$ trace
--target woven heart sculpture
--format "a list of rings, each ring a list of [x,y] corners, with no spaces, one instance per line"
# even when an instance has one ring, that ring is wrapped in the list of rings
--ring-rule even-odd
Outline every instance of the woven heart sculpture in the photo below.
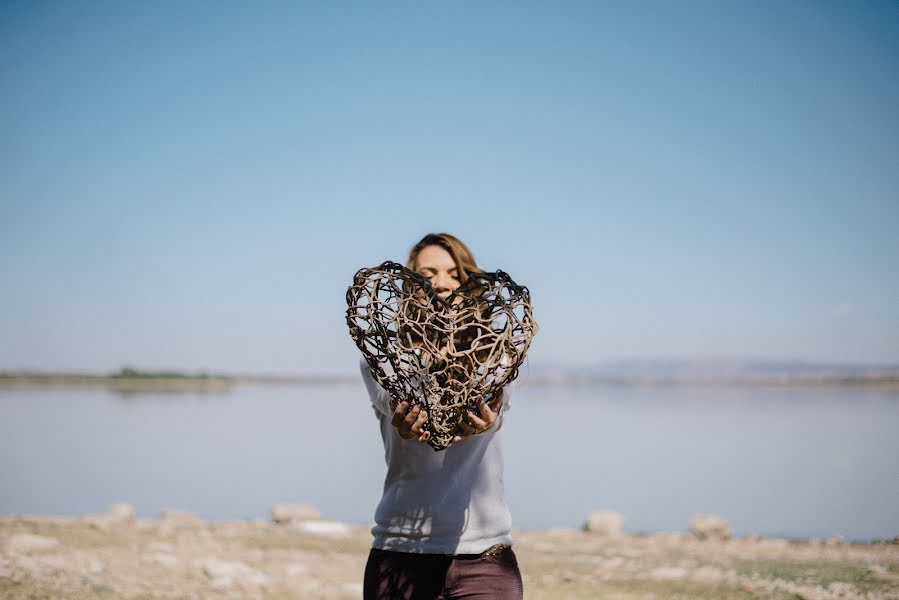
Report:
[[[528,289],[518,285],[504,272],[470,274],[467,281],[444,300],[439,297],[427,278],[397,263],[388,261],[375,268],[358,270],[346,296],[348,306],[346,318],[351,336],[363,354],[375,378],[394,400],[420,404],[429,413],[425,428],[431,433],[429,443],[435,450],[445,450],[462,431],[459,424],[467,408],[478,414],[478,402],[492,400],[516,377],[536,330]]]

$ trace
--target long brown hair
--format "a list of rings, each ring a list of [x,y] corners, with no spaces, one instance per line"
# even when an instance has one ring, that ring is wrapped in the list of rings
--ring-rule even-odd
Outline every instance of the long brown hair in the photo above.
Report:
[[[413,246],[406,265],[409,269],[416,270],[416,264],[419,253],[427,246],[437,246],[447,251],[453,260],[458,272],[460,284],[465,283],[470,273],[476,273],[481,271],[477,265],[473,254],[466,244],[454,236],[447,233],[429,233]]]

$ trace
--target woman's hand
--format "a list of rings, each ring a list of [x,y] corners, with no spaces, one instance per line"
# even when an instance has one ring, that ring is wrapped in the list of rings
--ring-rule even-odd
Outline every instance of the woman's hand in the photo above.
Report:
[[[403,439],[411,439],[417,437],[418,443],[426,443],[430,438],[430,432],[422,430],[427,420],[427,411],[423,410],[421,406],[417,404],[410,407],[409,401],[403,400],[395,405],[391,424],[396,427],[399,434]]]
[[[430,432],[423,429],[427,421],[427,411],[417,404],[411,407],[409,401],[404,400],[398,403],[394,403],[394,412],[391,422],[403,439],[410,439],[417,438],[418,443],[426,443],[430,438]],[[468,409],[459,424],[464,433],[454,437],[453,442],[461,441],[469,438],[474,435],[486,432],[494,425],[502,407],[503,399],[503,393],[501,392],[488,403],[481,400],[477,414]]]
[[[461,441],[477,434],[483,433],[490,429],[495,423],[501,409],[503,401],[503,394],[501,389],[500,392],[488,403],[481,400],[479,407],[479,415],[470,410],[466,410],[465,417],[458,423],[465,434],[458,435],[454,438],[454,442]]]

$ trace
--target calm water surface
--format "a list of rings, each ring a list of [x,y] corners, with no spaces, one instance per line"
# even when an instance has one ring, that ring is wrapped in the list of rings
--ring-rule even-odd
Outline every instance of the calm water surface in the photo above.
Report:
[[[736,532],[805,537],[841,534],[850,539],[890,538],[899,532],[899,390],[690,387],[625,387],[575,388],[527,387],[514,390],[506,425],[507,496],[517,528],[579,527],[590,510],[607,507],[624,513],[628,531],[685,530],[692,514],[709,511],[729,519]],[[274,502],[311,502],[327,517],[357,523],[370,523],[385,469],[377,425],[361,383],[357,386],[241,386],[224,393],[123,395],[106,390],[0,389],[0,513],[83,515],[119,501],[133,502],[139,516],[156,516],[163,507],[181,508],[211,519],[266,517]]]

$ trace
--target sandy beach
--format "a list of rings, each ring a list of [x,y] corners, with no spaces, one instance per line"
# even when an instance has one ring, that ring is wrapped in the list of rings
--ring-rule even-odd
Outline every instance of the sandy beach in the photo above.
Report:
[[[112,507],[108,513],[77,518],[17,515],[0,518],[0,598],[234,598],[349,599],[362,597],[361,577],[371,539],[367,526],[350,525],[313,517],[293,520],[209,521],[173,509],[154,519],[135,519],[128,504]],[[666,533],[651,535],[605,534],[571,530],[513,532],[528,599],[584,598],[628,599],[753,598],[819,600],[899,599],[899,544],[894,540],[871,543],[845,543],[840,539],[800,541],[751,537],[740,539],[701,539],[692,533]]]

